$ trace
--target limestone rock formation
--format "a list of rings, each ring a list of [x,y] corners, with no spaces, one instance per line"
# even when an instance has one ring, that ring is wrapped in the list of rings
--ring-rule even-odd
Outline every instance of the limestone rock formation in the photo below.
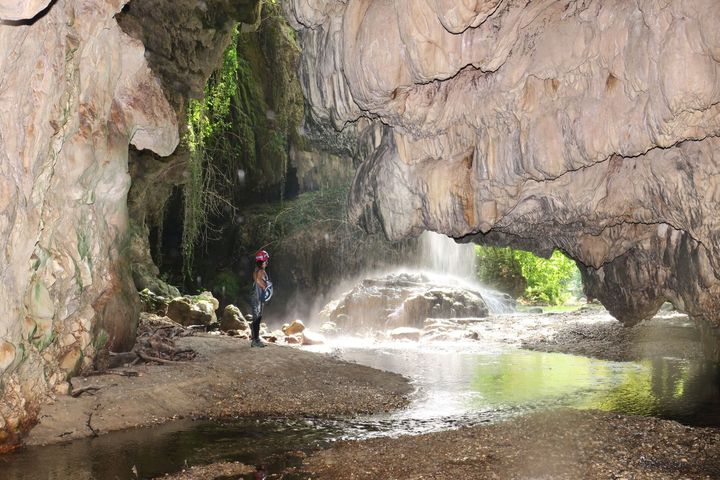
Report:
[[[60,0],[41,12],[47,2],[14,2],[16,17],[9,14],[4,1],[1,13],[5,18],[32,18],[32,22],[6,22],[0,26],[0,84],[0,221],[0,243],[3,259],[0,263],[0,419],[0,443],[8,442],[32,421],[40,402],[80,366],[90,362],[97,348],[130,348],[134,339],[139,305],[128,267],[122,258],[128,220],[126,197],[130,182],[128,174],[128,144],[165,155],[173,151],[179,139],[176,117],[145,60],[143,45],[122,32],[114,18],[123,5],[120,1],[78,0],[73,2]]]
[[[363,161],[354,182],[350,206],[353,219],[394,239],[416,235],[425,228],[479,243],[520,245],[543,254],[559,247],[583,265],[587,292],[603,301],[624,322],[630,325],[654,313],[665,299],[714,328],[720,327],[720,261],[718,135],[720,131],[720,4],[711,0],[640,0],[568,0],[451,2],[430,0],[292,0],[285,9],[298,28],[303,46],[302,80],[316,120],[341,127],[360,118],[378,119],[388,126],[382,141]]]

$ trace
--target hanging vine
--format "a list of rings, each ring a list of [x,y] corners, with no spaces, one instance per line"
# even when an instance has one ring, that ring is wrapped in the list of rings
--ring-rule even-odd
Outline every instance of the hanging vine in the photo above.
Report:
[[[183,190],[184,210],[182,242],[183,266],[183,274],[187,277],[191,277],[195,247],[198,240],[212,228],[208,218],[223,204],[231,205],[222,194],[223,188],[219,183],[223,176],[213,163],[212,158],[226,155],[230,163],[234,160],[233,150],[226,140],[226,134],[233,125],[229,119],[230,107],[236,94],[238,81],[238,59],[236,46],[238,33],[236,28],[229,48],[225,51],[222,66],[208,81],[203,99],[190,101],[188,106],[187,127],[184,142],[188,150],[187,177]]]
[[[231,44],[224,54],[222,67],[210,77],[202,99],[189,101],[187,116],[188,123],[184,141],[188,151],[187,180],[183,187],[184,223],[182,238],[183,274],[187,280],[192,277],[195,249],[214,232],[213,219],[220,225],[227,224],[227,215],[220,210],[253,201],[253,197],[267,199],[266,192],[276,191],[272,196],[283,201],[289,163],[290,144],[300,142],[297,131],[303,117],[304,101],[295,71],[299,51],[293,32],[283,18],[278,2],[265,1],[258,31],[247,33],[234,32]]]

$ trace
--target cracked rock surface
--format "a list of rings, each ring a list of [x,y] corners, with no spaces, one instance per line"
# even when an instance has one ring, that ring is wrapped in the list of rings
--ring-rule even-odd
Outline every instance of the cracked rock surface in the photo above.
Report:
[[[292,0],[286,6],[304,45],[301,78],[316,120],[339,128],[362,117],[383,121],[388,127],[378,147],[362,160],[350,197],[350,216],[370,230],[383,230],[392,240],[416,235],[425,228],[477,243],[520,246],[545,254],[558,247],[581,263],[587,293],[598,298],[628,326],[654,314],[665,299],[703,322],[710,335],[719,329],[720,269],[718,134],[720,130],[720,35],[716,27],[720,18],[720,5],[713,1],[492,0],[460,3],[428,0]],[[707,345],[717,356],[717,341]]]

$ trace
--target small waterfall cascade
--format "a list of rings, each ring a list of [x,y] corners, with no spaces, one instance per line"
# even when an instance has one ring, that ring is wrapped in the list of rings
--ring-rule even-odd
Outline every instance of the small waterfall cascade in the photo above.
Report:
[[[468,280],[474,279],[476,263],[475,244],[458,244],[451,238],[435,232],[425,231],[420,238],[422,257],[420,263],[421,267],[442,275],[453,276]]]
[[[421,250],[421,257],[418,263],[419,267],[426,270],[439,280],[449,283],[453,283],[469,290],[473,290],[480,293],[485,301],[491,313],[507,313],[512,311],[512,307],[508,306],[507,295],[488,288],[478,283],[476,279],[476,263],[475,244],[461,244],[456,242],[451,238],[435,232],[426,231],[420,236]]]

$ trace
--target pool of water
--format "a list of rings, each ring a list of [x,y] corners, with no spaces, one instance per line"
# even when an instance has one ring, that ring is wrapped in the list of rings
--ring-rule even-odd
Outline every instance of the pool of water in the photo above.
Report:
[[[347,360],[402,374],[411,379],[418,389],[408,408],[393,414],[352,419],[353,425],[348,425],[349,436],[370,436],[421,433],[498,420],[542,408],[567,407],[660,417],[698,426],[720,426],[720,373],[716,365],[671,358],[657,358],[636,362],[615,362],[574,355],[538,352],[502,347],[478,347],[477,342],[422,345],[413,342],[371,343],[359,346],[350,341],[334,345],[333,354]],[[379,428],[372,426],[375,421],[385,427]]]
[[[496,421],[535,410],[563,406],[582,409],[593,408],[610,411],[675,419],[693,425],[720,426],[720,376],[715,366],[669,358],[658,358],[640,362],[612,362],[564,354],[534,352],[503,347],[478,346],[477,342],[453,342],[421,345],[411,342],[381,343],[342,338],[332,345],[315,349],[351,361],[402,374],[411,379],[417,389],[408,408],[388,414],[330,419],[295,419],[235,420],[224,423],[181,421],[158,427],[131,430],[55,446],[29,448],[0,458],[0,478],[19,479],[125,479],[150,478],[191,465],[224,460],[267,465],[269,472],[282,472],[286,467],[299,464],[302,453],[319,448],[339,439],[366,438],[387,435],[415,434]]]

